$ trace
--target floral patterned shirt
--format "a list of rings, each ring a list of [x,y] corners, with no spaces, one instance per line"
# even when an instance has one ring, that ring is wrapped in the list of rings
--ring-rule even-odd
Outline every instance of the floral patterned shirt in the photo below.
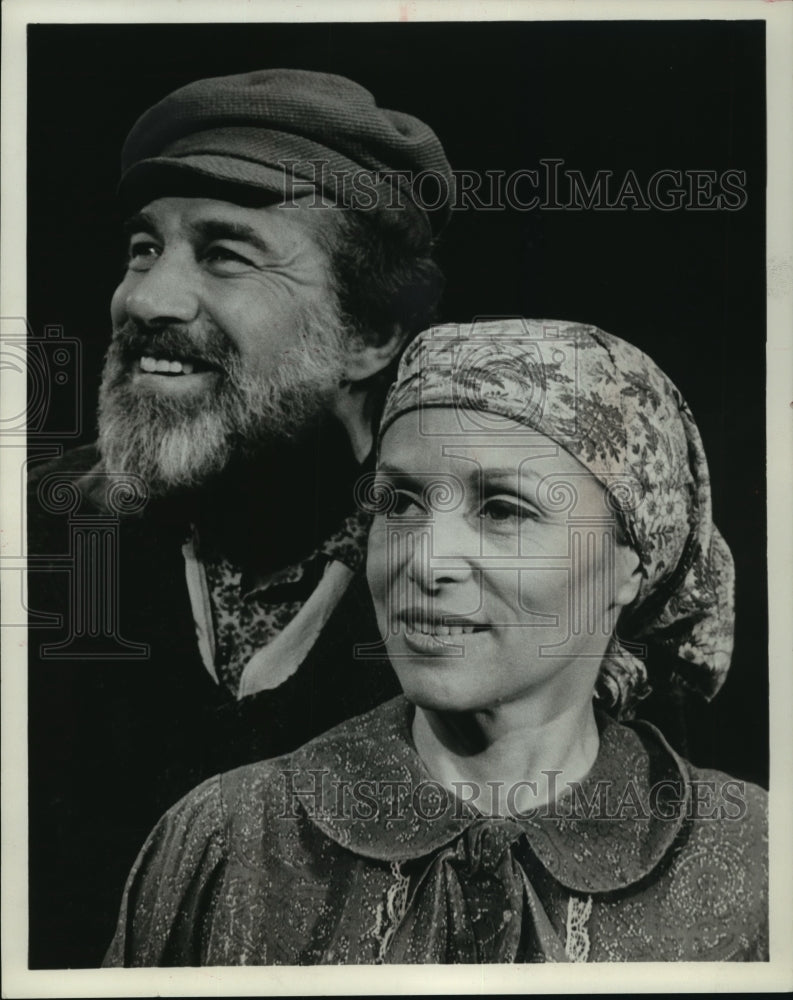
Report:
[[[767,961],[767,848],[765,791],[717,772],[699,770],[678,756],[648,722],[624,726],[599,713],[600,748],[593,768],[574,796],[568,787],[549,809],[500,818],[485,817],[432,780],[417,753],[411,735],[413,707],[401,696],[329,731],[290,755],[229,772],[199,786],[165,815],[151,834],[129,877],[115,937],[104,963],[109,966],[538,962],[557,961]]]
[[[297,615],[330,562],[339,561],[354,573],[362,566],[365,556],[369,519],[365,514],[355,513],[346,518],[338,529],[305,559],[280,570],[263,582],[246,589],[243,584],[243,570],[225,558],[205,559],[200,562],[207,582],[211,607],[211,627],[214,639],[214,672],[219,682],[236,695],[243,670],[254,654],[273,640]],[[199,611],[194,606],[194,615],[198,621]]]

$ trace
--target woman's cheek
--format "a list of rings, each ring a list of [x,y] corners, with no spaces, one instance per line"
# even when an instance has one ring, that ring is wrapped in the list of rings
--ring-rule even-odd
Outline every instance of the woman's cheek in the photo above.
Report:
[[[368,542],[366,570],[367,581],[370,590],[378,621],[382,629],[384,623],[387,583],[386,560],[386,534],[383,516],[376,516],[371,527]]]

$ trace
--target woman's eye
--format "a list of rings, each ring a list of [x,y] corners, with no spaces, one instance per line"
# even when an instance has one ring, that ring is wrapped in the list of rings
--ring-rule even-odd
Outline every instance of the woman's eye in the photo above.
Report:
[[[392,516],[419,516],[426,515],[426,511],[421,505],[416,497],[409,493],[399,490],[394,490],[395,499],[389,513]]]
[[[480,517],[498,523],[514,521],[519,522],[536,519],[536,512],[529,506],[521,501],[504,498],[491,498],[485,502],[480,513]]]

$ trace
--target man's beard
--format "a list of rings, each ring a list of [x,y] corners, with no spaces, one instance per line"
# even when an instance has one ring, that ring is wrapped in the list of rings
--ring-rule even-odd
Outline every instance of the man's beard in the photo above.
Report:
[[[242,359],[232,341],[214,325],[188,331],[176,326],[147,331],[132,320],[116,329],[106,356],[99,396],[99,446],[107,473],[112,476],[134,474],[142,478],[150,496],[162,496],[178,490],[196,489],[222,473],[234,459],[251,458],[275,444],[299,435],[326,408],[343,375],[348,334],[333,302],[305,313],[299,348],[287,350],[268,374],[244,372]],[[183,394],[147,391],[132,386],[132,371],[141,356],[155,354],[195,359],[217,371],[206,391]]]

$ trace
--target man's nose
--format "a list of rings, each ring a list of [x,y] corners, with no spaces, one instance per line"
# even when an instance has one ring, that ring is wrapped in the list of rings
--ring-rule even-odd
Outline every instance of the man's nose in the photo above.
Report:
[[[196,286],[194,270],[183,256],[166,252],[154,262],[150,268],[141,274],[127,292],[123,305],[129,316],[144,325],[158,326],[173,323],[186,323],[195,319],[199,310],[199,296]]]

